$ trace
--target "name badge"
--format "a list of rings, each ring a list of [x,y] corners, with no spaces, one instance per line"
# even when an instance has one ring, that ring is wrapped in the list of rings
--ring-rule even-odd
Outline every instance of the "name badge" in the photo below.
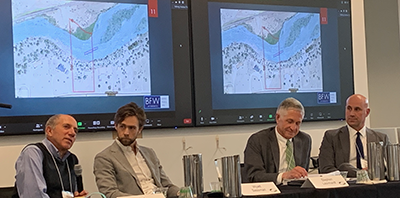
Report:
[[[248,196],[263,195],[277,194],[281,193],[279,189],[277,187],[273,182],[264,182],[260,183],[247,183],[241,184],[242,193],[244,196]]]
[[[301,187],[304,188],[314,188],[319,189],[338,188],[350,186],[348,184],[341,175],[336,175],[334,176],[326,176],[314,177],[310,177],[305,181]]]

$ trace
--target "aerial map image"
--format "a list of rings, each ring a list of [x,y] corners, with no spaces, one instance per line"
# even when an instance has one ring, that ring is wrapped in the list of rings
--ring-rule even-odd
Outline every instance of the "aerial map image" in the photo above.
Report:
[[[149,43],[147,4],[135,4],[77,1],[53,0],[12,0],[14,66],[15,98],[80,97],[119,96],[138,96],[151,94]]]
[[[220,9],[221,23],[221,30],[224,94],[245,94],[268,93],[311,92],[320,92],[323,90],[320,24],[320,13],[291,12],[277,11],[243,10],[238,9]]]

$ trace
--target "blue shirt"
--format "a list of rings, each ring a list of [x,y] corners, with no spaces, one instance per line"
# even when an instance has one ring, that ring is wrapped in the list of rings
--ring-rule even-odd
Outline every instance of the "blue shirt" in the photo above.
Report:
[[[25,147],[18,158],[15,165],[16,173],[16,184],[20,198],[33,198],[31,197],[40,198],[48,198],[50,197],[46,194],[47,188],[46,182],[43,175],[43,164],[42,166],[43,158],[43,154],[41,149],[34,145],[30,145]],[[48,149],[52,155],[56,158],[65,161],[70,154],[69,150],[61,159],[60,154],[57,148],[46,138],[42,142]],[[56,171],[54,174],[55,177],[60,177]]]

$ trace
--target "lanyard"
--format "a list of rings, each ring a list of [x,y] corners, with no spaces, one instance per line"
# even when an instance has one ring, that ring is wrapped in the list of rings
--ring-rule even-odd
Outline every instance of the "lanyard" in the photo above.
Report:
[[[47,147],[48,146],[44,145],[50,154],[54,163],[56,169],[59,177],[62,189],[63,192],[65,190],[64,185],[62,181],[62,177],[61,175],[58,167],[54,157],[50,151]],[[71,174],[69,165],[68,160],[66,160],[67,164],[68,175],[69,177],[70,189],[72,192],[73,188],[72,190]]]

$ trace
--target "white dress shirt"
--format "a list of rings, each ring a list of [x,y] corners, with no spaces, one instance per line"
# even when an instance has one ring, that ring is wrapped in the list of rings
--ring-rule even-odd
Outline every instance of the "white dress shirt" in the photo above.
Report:
[[[347,125],[349,132],[350,151],[349,158],[349,163],[355,167],[357,167],[357,150],[356,145],[357,131],[348,125]],[[364,158],[365,159],[361,158],[361,164],[362,168],[364,168],[368,167],[367,156],[367,141],[366,132],[366,128],[365,126],[357,132],[359,132],[361,133],[360,138],[363,146],[364,154]]]
[[[135,154],[132,149],[131,146],[126,146],[122,145],[117,139],[115,140],[120,147],[123,151],[125,156],[136,174],[143,192],[145,194],[153,194],[156,187],[153,180],[151,172],[147,165],[145,160],[137,148],[136,148],[138,152]],[[136,146],[137,147],[137,143]]]
[[[281,183],[282,183],[282,176],[284,172],[287,172],[288,164],[286,160],[286,151],[287,145],[286,147],[287,139],[285,138],[278,132],[276,127],[275,126],[275,131],[278,143],[279,149],[279,155],[280,159],[279,162],[279,167],[277,179],[276,183],[277,185]],[[289,139],[289,141],[292,141],[292,139]]]

